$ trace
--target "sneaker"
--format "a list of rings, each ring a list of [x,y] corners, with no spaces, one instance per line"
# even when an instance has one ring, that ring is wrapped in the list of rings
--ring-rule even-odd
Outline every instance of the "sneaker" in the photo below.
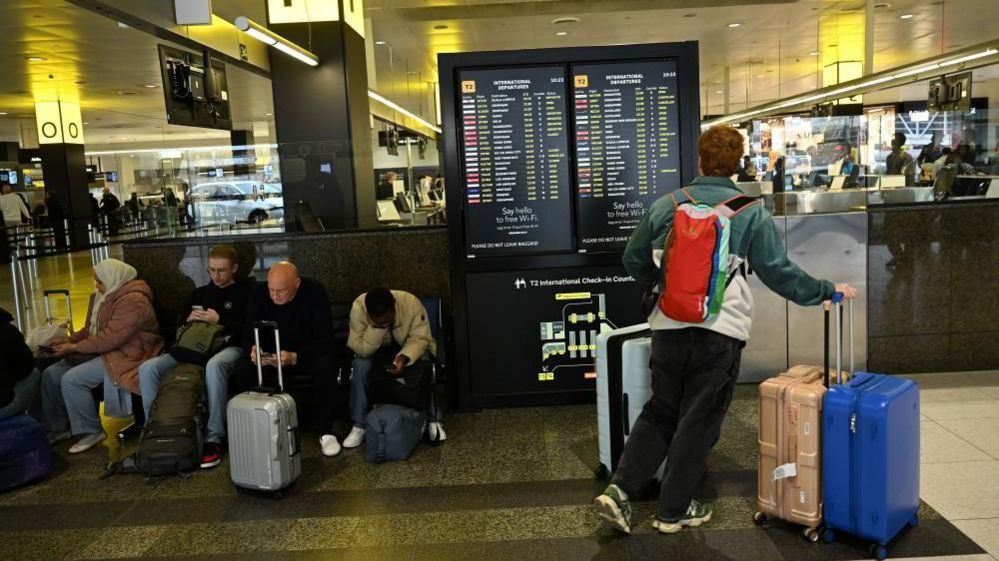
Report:
[[[49,432],[47,435],[48,441],[50,445],[54,445],[58,443],[62,442],[71,438],[72,436],[71,432],[67,431],[62,432]]]
[[[631,520],[632,510],[626,493],[614,484],[610,484],[603,493],[595,498],[592,504],[593,511],[601,517],[611,527],[627,534],[631,534]]]
[[[354,426],[343,442],[343,446],[347,448],[355,448],[359,446],[363,443],[365,435],[365,429],[362,427]]]
[[[330,434],[321,436],[320,440],[320,444],[323,455],[327,457],[333,457],[337,455],[341,452],[341,447],[335,436]]]
[[[86,435],[69,448],[68,452],[71,454],[78,454],[89,450],[105,440],[106,436],[107,435],[103,432]]]
[[[444,430],[442,422],[435,421],[427,424],[425,433],[427,442],[431,444],[440,444],[447,440],[447,436]]]
[[[653,525],[660,533],[671,534],[679,532],[684,526],[697,527],[711,520],[712,510],[711,505],[701,503],[695,500],[692,500],[685,515],[677,520],[654,520]]]
[[[221,464],[224,451],[220,443],[214,442],[205,442],[203,450],[200,465],[201,469],[207,469],[215,467]]]

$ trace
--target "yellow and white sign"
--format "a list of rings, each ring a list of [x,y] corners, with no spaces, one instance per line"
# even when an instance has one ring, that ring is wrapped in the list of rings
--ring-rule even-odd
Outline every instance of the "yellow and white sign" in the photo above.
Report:
[[[62,102],[36,102],[36,124],[39,144],[58,144],[62,143],[75,144],[84,144],[83,125],[80,106],[74,103]]]

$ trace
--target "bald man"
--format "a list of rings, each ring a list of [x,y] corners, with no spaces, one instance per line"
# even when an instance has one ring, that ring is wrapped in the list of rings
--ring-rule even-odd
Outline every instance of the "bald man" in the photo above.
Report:
[[[312,382],[313,406],[318,408],[320,443],[325,456],[334,456],[340,452],[340,444],[332,433],[334,417],[332,407],[335,384],[335,347],[332,335],[332,319],[329,300],[323,286],[318,281],[301,277],[295,264],[285,261],[274,265],[269,272],[266,286],[259,285],[251,296],[243,340],[243,346],[247,354],[240,369],[240,378],[244,387],[256,386],[256,358],[253,325],[260,320],[277,322],[280,330],[281,352],[275,355],[273,334],[266,330],[261,331],[260,338],[265,385],[276,385],[276,362],[281,361],[286,386],[293,379],[309,378]]]

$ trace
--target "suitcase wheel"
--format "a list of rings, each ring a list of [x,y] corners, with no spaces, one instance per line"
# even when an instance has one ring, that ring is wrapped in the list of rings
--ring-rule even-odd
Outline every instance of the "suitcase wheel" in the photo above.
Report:
[[[826,543],[833,543],[836,537],[835,532],[830,528],[823,529],[821,534],[822,536],[822,540]]]
[[[872,556],[879,561],[885,560],[888,556],[888,552],[886,546],[882,545],[875,544],[871,546],[870,551]]]
[[[919,520],[918,514],[914,514],[908,524],[910,528],[914,528],[914,527],[918,526]]]
[[[597,480],[603,481],[608,480],[609,476],[609,470],[605,465],[601,464],[594,470],[594,475]]]
[[[804,537],[811,543],[817,543],[820,538],[820,533],[818,529],[812,528],[806,528],[803,532]]]
[[[766,514],[762,512],[756,512],[753,516],[753,523],[758,526],[763,526],[768,522],[768,518]]]

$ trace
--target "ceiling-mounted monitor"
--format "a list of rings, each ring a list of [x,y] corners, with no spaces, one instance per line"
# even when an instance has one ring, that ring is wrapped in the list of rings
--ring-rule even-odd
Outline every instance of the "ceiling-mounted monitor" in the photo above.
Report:
[[[929,86],[928,105],[929,111],[965,111],[971,108],[972,82],[972,71],[967,71],[959,74],[944,76],[931,80]]]
[[[227,130],[232,130],[231,113],[225,63],[212,59],[209,51],[199,54],[159,44],[159,51],[167,120],[168,124]],[[206,68],[206,60],[210,60],[210,68]]]

